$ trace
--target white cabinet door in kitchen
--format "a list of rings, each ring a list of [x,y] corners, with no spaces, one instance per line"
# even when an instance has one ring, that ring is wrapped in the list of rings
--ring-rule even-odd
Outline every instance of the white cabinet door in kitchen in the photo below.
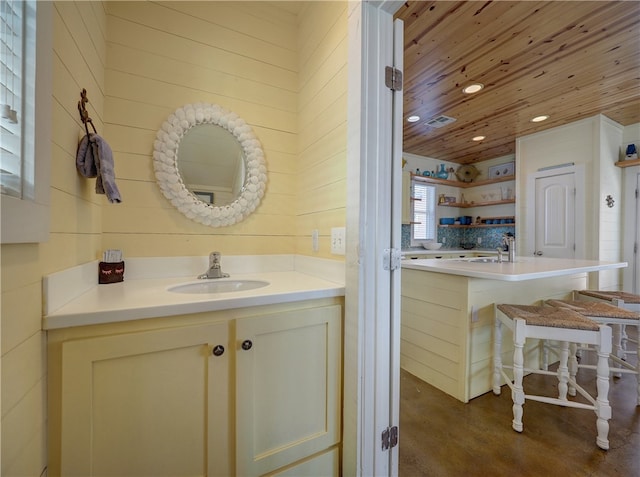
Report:
[[[228,322],[114,335],[68,341],[63,344],[62,353],[61,460],[60,476],[165,476],[188,475],[193,476],[232,475],[229,441],[232,434],[229,401],[229,357],[228,342]]]
[[[575,258],[575,190],[576,190],[574,173],[565,173],[535,178],[535,254],[553,258]]]
[[[239,319],[236,324],[236,474],[245,477],[263,475],[327,450],[340,443],[341,415],[341,306],[337,305]],[[332,462],[320,458],[313,463],[308,475],[334,475],[333,463],[324,469],[322,462]]]

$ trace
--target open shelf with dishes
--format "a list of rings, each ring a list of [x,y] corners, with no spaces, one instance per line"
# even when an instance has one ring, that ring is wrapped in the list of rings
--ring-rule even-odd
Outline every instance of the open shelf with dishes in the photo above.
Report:
[[[514,204],[516,199],[507,199],[505,200],[492,201],[482,202],[471,202],[459,203],[451,202],[439,203],[438,206],[447,207],[468,208],[485,206],[489,206],[507,204]]]
[[[437,184],[450,186],[460,188],[466,188],[475,187],[494,184],[509,181],[515,180],[515,175],[505,176],[499,178],[484,180],[469,182],[454,181],[446,179],[441,179],[423,176],[411,173],[411,177],[416,180],[427,183]]]
[[[500,227],[504,227],[515,226],[515,216],[500,216],[496,217],[490,217],[480,218],[480,223],[475,222],[470,224],[439,224],[438,227],[441,228],[479,228]]]

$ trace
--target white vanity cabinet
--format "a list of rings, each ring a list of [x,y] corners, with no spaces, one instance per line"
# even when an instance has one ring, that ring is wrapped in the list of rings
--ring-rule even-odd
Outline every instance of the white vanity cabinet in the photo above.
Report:
[[[72,340],[62,343],[61,381],[60,476],[116,475],[125,476],[230,475],[229,442],[219,437],[231,432],[229,397],[230,359],[229,352],[213,357],[212,348],[219,345],[228,348],[228,323],[217,323]]]
[[[341,422],[341,366],[342,306],[331,299],[282,306],[276,305],[49,331],[49,428],[50,457],[49,476],[152,476],[311,475],[339,475],[339,449]]]
[[[335,306],[259,317],[245,318],[236,320],[236,334],[238,349],[236,356],[236,475],[247,476],[261,475],[331,448],[340,442],[341,390],[341,307]],[[330,454],[317,460],[308,470],[316,469],[310,475],[336,475],[337,453],[335,449]],[[334,468],[317,467],[328,459]]]

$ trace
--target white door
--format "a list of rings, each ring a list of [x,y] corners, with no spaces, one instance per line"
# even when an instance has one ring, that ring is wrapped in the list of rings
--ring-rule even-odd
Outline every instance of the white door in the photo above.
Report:
[[[391,424],[390,437],[389,475],[398,476],[399,453],[398,440],[399,429],[400,377],[400,339],[401,317],[401,269],[398,262],[398,268],[391,272],[390,292],[391,298],[389,333],[390,341],[390,375],[389,379],[390,387],[389,420]],[[402,89],[397,89],[392,96],[392,146],[391,150],[392,178],[392,218],[391,223],[392,237],[392,249],[401,252],[401,230],[403,201],[402,172],[403,110],[403,98]],[[404,25],[401,20],[395,20],[393,26],[393,66],[399,71],[403,71],[404,47],[403,40]]]
[[[566,173],[546,176],[537,178],[535,182],[535,255],[556,258],[575,258],[575,193],[576,189],[574,173]]]
[[[351,2],[349,67],[358,74],[350,76],[348,115],[349,127],[348,155],[347,180],[347,240],[345,308],[344,435],[343,475],[372,476],[397,475],[397,448],[382,449],[382,433],[397,425],[399,385],[398,376],[400,269],[390,270],[388,250],[396,248],[399,260],[401,228],[401,153],[402,91],[395,92],[385,86],[385,67],[394,65],[394,29],[393,12],[403,3],[384,1],[380,2]],[[349,336],[357,336],[357,340],[350,340]]]

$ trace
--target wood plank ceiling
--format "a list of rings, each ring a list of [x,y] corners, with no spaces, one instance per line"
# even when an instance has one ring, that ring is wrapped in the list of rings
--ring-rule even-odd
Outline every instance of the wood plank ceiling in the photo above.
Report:
[[[602,113],[623,126],[640,122],[640,2],[636,1],[407,1],[395,15],[404,21],[404,151],[428,157],[465,164],[491,159],[515,152],[515,138]],[[440,128],[428,127],[425,122],[442,114],[457,120]],[[483,83],[486,88],[473,95],[462,94],[462,88],[473,82]],[[551,116],[543,123],[531,123],[531,118],[542,114]],[[421,121],[408,124],[406,117],[419,114]],[[471,138],[482,134],[486,139],[475,143]]]

